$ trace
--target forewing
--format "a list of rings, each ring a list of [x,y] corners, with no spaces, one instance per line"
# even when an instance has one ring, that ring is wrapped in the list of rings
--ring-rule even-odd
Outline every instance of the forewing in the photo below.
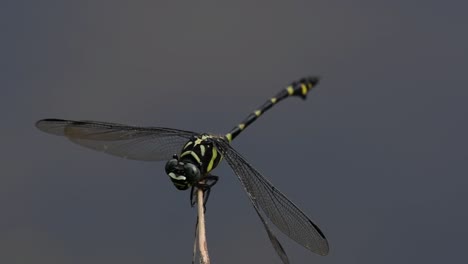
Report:
[[[173,154],[179,153],[182,147],[192,136],[198,134],[194,132],[168,128],[152,127],[138,127],[119,124],[93,121],[79,121],[56,119],[44,119],[36,122],[36,127],[42,131],[52,134],[66,137],[73,142],[82,146],[116,156],[136,160],[152,161],[167,160],[171,158]]]
[[[329,250],[328,243],[324,235],[316,225],[294,204],[246,161],[237,151],[232,148],[226,140],[222,139],[218,139],[216,144],[225,159],[238,177],[249,197],[253,205],[263,222],[274,247],[277,252],[286,264],[284,259],[285,253],[281,246],[268,227],[261,215],[263,214],[282,232],[293,240],[311,251],[321,255],[327,255]]]

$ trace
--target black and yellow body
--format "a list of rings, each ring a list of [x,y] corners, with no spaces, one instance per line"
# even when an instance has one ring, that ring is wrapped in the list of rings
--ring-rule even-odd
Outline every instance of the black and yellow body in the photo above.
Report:
[[[222,158],[221,154],[219,154],[216,148],[213,144],[212,140],[213,136],[207,134],[203,134],[193,138],[185,144],[180,155],[180,159],[183,161],[185,160],[195,162],[199,165],[201,174],[205,174],[208,173],[214,169],[218,165]]]
[[[185,190],[191,187],[200,187],[199,183],[204,181],[209,176],[212,181],[211,186],[216,183],[217,177],[209,174],[220,162],[222,158],[221,154],[212,143],[215,136],[207,134],[201,134],[193,137],[184,145],[179,155],[174,155],[173,159],[169,160],[166,165],[166,172],[177,189],[181,190]],[[234,138],[235,138],[247,127],[260,117],[264,113],[269,110],[272,106],[285,99],[292,96],[297,96],[305,99],[307,94],[318,82],[318,78],[312,77],[308,78],[304,78],[296,82],[294,82],[267,101],[259,108],[252,113],[243,121],[224,136],[230,144]]]
[[[304,78],[298,81],[291,83],[289,86],[282,90],[276,95],[264,103],[261,107],[254,111],[244,120],[240,124],[233,128],[230,132],[225,135],[226,139],[230,142],[240,134],[246,128],[256,120],[263,114],[273,106],[285,99],[292,96],[297,96],[306,99],[306,95],[312,88],[316,86],[319,80],[317,77],[310,77],[308,78]]]
[[[174,185],[181,190],[185,190],[192,186],[196,186],[199,182],[204,180],[215,167],[220,163],[222,156],[214,145],[212,140],[214,135],[202,134],[193,137],[184,145],[179,156],[175,155],[166,165],[166,171]]]
[[[251,113],[243,121],[224,136],[209,134],[202,134],[195,132],[171,128],[157,127],[139,127],[113,123],[94,121],[77,121],[52,118],[40,120],[35,124],[41,131],[60,136],[64,136],[73,142],[85,147],[127,159],[150,161],[167,161],[165,168],[167,174],[176,188],[180,190],[186,190],[191,188],[191,202],[193,206],[196,202],[194,190],[202,190],[204,194],[204,205],[206,204],[211,188],[218,180],[218,176],[212,175],[212,171],[218,166],[222,159],[226,161],[238,178],[260,219],[276,252],[285,264],[290,263],[285,251],[270,226],[271,222],[284,234],[311,251],[321,255],[327,255],[329,251],[328,243],[322,231],[293,203],[275,187],[238,153],[232,146],[232,141],[250,125],[268,110],[281,101],[289,97],[295,96],[305,99],[307,94],[318,82],[318,78],[310,77],[292,83]]]

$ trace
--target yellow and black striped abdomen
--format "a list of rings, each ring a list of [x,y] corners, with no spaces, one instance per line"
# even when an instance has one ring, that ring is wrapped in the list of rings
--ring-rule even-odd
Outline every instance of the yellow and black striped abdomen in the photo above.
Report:
[[[273,97],[265,102],[261,107],[254,111],[244,120],[240,124],[235,127],[228,133],[225,136],[228,140],[230,142],[236,137],[247,127],[261,116],[265,112],[267,111],[274,105],[288,97],[295,96],[301,97],[302,99],[306,99],[307,94],[312,88],[316,86],[319,80],[317,77],[308,77],[292,83]]]
[[[198,165],[202,174],[203,175],[209,172],[215,168],[220,162],[222,158],[221,155],[213,144],[212,140],[213,136],[207,134],[203,134],[193,138],[185,144],[182,150],[180,157],[181,161],[189,161],[194,164]]]

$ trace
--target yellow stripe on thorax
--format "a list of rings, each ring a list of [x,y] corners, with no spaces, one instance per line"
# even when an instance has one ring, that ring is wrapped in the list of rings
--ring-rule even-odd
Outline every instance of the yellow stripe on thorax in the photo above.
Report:
[[[305,84],[301,84],[302,92],[303,95],[306,95],[308,91],[307,86]]]
[[[215,147],[213,147],[212,150],[212,156],[207,168],[207,172],[211,171],[213,168],[215,164],[214,163],[217,157],[218,153]]]
[[[201,161],[197,154],[193,151],[186,151],[182,153],[181,156],[182,157],[186,156],[187,155],[191,155],[200,165]]]
[[[201,156],[203,157],[205,154],[205,146],[204,145],[200,145]]]

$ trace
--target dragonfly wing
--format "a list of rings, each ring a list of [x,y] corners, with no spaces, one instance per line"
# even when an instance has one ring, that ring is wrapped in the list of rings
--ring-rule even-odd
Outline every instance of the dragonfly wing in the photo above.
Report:
[[[263,225],[267,233],[271,243],[273,247],[284,264],[290,264],[289,259],[283,247],[277,238],[274,233],[270,228],[267,222],[259,210],[260,210],[255,203],[251,199],[253,206]]]
[[[94,121],[79,121],[56,119],[44,119],[36,122],[36,127],[42,131],[52,134],[66,137],[73,142],[82,146],[116,156],[136,160],[153,161],[166,160],[170,159],[173,155],[179,153],[183,145],[193,136],[199,134],[194,132],[168,128],[152,127],[143,127],[129,126],[120,124]]]
[[[278,254],[286,264],[284,259],[285,253],[281,246],[261,215],[265,215],[278,229],[293,240],[311,251],[321,255],[327,255],[329,251],[329,245],[324,235],[316,224],[315,224],[293,203],[245,160],[236,150],[232,148],[226,140],[221,138],[216,141],[216,145],[226,160],[237,176],[248,195],[251,202],[262,220],[274,247]]]

